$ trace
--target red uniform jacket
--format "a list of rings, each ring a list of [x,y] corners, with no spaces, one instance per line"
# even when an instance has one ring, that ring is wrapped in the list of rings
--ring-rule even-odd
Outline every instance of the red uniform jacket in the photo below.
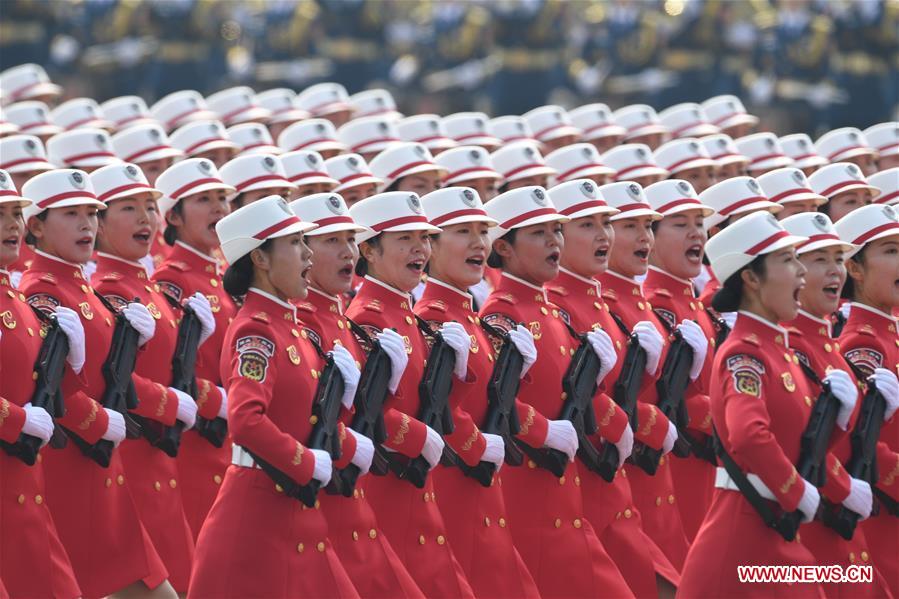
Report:
[[[195,597],[353,597],[357,595],[328,538],[327,525],[318,505],[311,509],[286,495],[262,470],[253,467],[231,466],[200,534],[189,595]],[[229,398],[229,427],[234,445],[244,447],[302,485],[311,481],[316,457],[302,444],[311,434],[310,409],[323,363],[296,318],[294,306],[252,287],[226,335],[220,365]]]
[[[217,330],[199,349],[196,366],[197,375],[203,379],[198,382],[198,414],[212,420],[220,412],[221,398],[215,386],[222,386],[219,370],[219,362],[227,329],[237,312],[237,308],[232,298],[224,291],[216,258],[201,253],[181,242],[176,242],[165,261],[157,267],[151,278],[163,292],[180,302],[198,292],[203,294],[211,304]],[[185,512],[194,537],[196,537],[217,494],[231,459],[231,444],[228,438],[221,448],[216,448],[192,429],[183,435],[177,462]]]
[[[85,597],[105,596],[140,579],[153,589],[167,577],[167,573],[142,524],[132,496],[130,475],[126,475],[120,451],[114,451],[109,468],[103,468],[82,454],[72,441],[63,450],[43,451],[48,501],[57,530],[72,563],[77,580]],[[107,356],[113,332],[114,319],[85,280],[80,265],[71,264],[39,251],[31,267],[23,276],[19,287],[32,306],[49,312],[61,305],[75,310],[81,317],[86,339],[86,362],[76,382],[67,381],[76,391],[65,394],[66,414],[57,422],[90,443],[98,442],[108,427],[108,416],[98,401],[106,388],[101,368]],[[132,375],[139,396],[158,389],[158,385],[138,375]]]
[[[419,489],[407,482],[397,479],[392,473],[383,477],[367,476],[364,484],[378,519],[393,547],[421,590],[428,597],[449,597],[472,596],[473,592],[450,546],[451,541],[437,505],[432,475],[428,477],[424,489]],[[422,377],[429,348],[418,328],[408,295],[367,275],[362,285],[347,311],[347,315],[373,335],[387,327],[394,328],[404,339],[409,361],[396,393],[389,397],[384,415],[387,438],[385,446],[409,457],[419,456],[426,437],[426,426],[415,418],[419,411],[418,384]]]
[[[579,471],[575,463],[569,464],[566,472],[560,479],[528,460],[525,466],[503,470],[503,487],[516,545],[535,579],[542,596],[568,597],[593,595],[599,589],[611,596],[628,596],[630,590],[614,563],[605,551],[585,513]],[[547,419],[557,419],[565,397],[560,383],[577,343],[565,326],[557,306],[548,302],[545,290],[504,272],[499,283],[481,310],[481,319],[505,331],[521,322],[531,330],[539,356],[522,382],[519,399],[528,406],[528,416],[520,419],[523,432],[527,432],[538,414]]]
[[[12,597],[39,596],[76,597],[81,595],[69,559],[56,531],[48,506],[43,500],[46,495],[42,460],[30,466],[0,450],[0,570],[0,574]],[[24,405],[30,401],[35,390],[35,380],[26,374],[33,369],[40,352],[45,330],[23,295],[11,286],[8,272],[0,269],[0,330],[4,334],[0,340],[0,355],[3,371],[0,375],[0,439],[8,443],[16,443],[25,423]]]

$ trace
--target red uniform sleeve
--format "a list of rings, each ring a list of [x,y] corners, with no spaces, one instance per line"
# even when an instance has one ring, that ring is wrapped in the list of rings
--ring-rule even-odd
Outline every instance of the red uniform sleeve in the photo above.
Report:
[[[549,420],[541,414],[531,405],[516,399],[516,408],[520,425],[520,429],[519,433],[516,437],[533,447],[538,448],[543,446],[548,433],[548,424]]]
[[[877,446],[876,455],[878,470],[878,479],[876,484],[877,488],[885,493],[893,499],[899,502],[899,453],[891,450],[887,444],[883,442],[879,442]]]
[[[178,399],[175,393],[164,386],[145,377],[132,373],[132,378],[138,398],[138,406],[131,412],[137,415],[157,421],[167,426],[175,425],[178,403]]]
[[[195,399],[198,409],[198,415],[204,419],[211,420],[216,418],[221,408],[223,397],[217,386],[209,380],[197,377],[197,396]]]
[[[850,492],[850,476],[838,459],[832,453],[828,453],[825,457],[826,477],[825,485],[819,489],[822,495],[828,499],[831,503],[838,504],[845,500],[848,496]]]
[[[383,445],[388,448],[411,458],[418,457],[423,449],[426,437],[426,425],[420,421],[394,408],[387,408],[384,412],[384,419],[386,434],[386,439]]]
[[[593,405],[595,415],[598,428],[597,434],[610,442],[615,443],[619,441],[624,430],[629,424],[627,415],[606,393],[597,393],[594,398]]]
[[[698,432],[707,435],[711,435],[712,431],[711,426],[712,421],[711,416],[709,395],[704,394],[691,394],[684,399],[689,421],[687,428],[692,431]]]
[[[21,432],[25,422],[25,410],[21,407],[16,405],[4,398],[0,398],[0,439],[8,443],[15,443]]]
[[[669,421],[659,409],[655,405],[642,402],[637,402],[637,428],[634,432],[634,436],[635,440],[657,450],[661,450],[669,427]]]
[[[357,443],[355,436],[347,432],[347,428],[343,422],[338,422],[338,436],[340,443],[340,458],[334,462],[334,468],[341,469],[349,465],[355,454]]]
[[[270,359],[267,366],[267,373],[263,378],[242,375],[240,363],[240,356],[235,347],[230,347],[230,372],[227,377],[229,428],[234,443],[252,452],[300,484],[307,484],[312,476],[315,460],[314,455],[303,446],[297,439],[281,430],[270,418],[267,413],[273,397],[273,389],[278,376],[277,358]],[[267,327],[248,326],[232,336],[237,339],[245,335],[257,336],[271,340]]]

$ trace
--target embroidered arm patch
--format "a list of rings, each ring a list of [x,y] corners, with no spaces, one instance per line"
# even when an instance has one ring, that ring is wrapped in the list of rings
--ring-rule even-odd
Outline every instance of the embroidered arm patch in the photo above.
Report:
[[[274,354],[275,344],[268,339],[260,336],[247,336],[237,339],[236,346],[239,356],[239,362],[238,371],[239,375],[245,378],[259,382],[265,381],[270,360]]]
[[[39,293],[28,297],[27,302],[33,307],[40,310],[47,315],[52,314],[56,307],[60,306],[60,302],[49,294]]]
[[[876,368],[882,367],[884,358],[883,354],[871,348],[856,348],[845,353],[845,359],[861,370],[866,376],[870,376]]]
[[[765,368],[763,363],[756,358],[747,354],[737,354],[726,359],[726,365],[731,374],[735,390],[739,393],[749,395],[756,397],[761,397],[762,383],[762,377],[765,373]]]

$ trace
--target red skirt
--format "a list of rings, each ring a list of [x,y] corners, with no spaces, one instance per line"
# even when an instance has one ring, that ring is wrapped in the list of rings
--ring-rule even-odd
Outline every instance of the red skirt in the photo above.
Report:
[[[40,461],[32,467],[0,451],[0,574],[7,588],[8,594],[13,597],[47,597],[64,598],[81,596],[69,558],[58,536],[48,505],[44,500],[46,496],[43,467]]]
[[[871,552],[861,527],[857,527],[852,539],[848,541],[819,521],[814,521],[803,526],[800,533],[801,541],[811,552],[819,565],[840,565],[845,569],[853,564],[871,565]],[[821,584],[828,599],[844,599],[886,597],[893,596],[886,581],[875,566],[873,582],[869,583],[827,583]]]
[[[49,507],[60,538],[71,562],[78,584],[85,598],[104,597],[140,580],[151,590],[167,579],[168,574],[141,521],[131,493],[132,482],[125,472],[120,451],[114,450],[109,468],[104,468],[84,456],[71,440],[64,449],[58,450],[44,450],[42,455]]]
[[[634,507],[625,470],[619,470],[612,482],[608,483],[597,475],[579,467],[582,474],[575,480],[581,482],[586,517],[591,522],[603,546],[615,563],[634,595],[641,598],[659,596],[655,574],[664,578],[676,587],[680,579],[679,573],[656,545],[642,530],[642,522],[639,511]]]
[[[494,487],[484,487],[474,479],[465,476],[459,468],[448,468],[439,466],[432,472],[439,497],[438,506],[448,529],[452,531],[452,544],[454,553],[477,597],[504,598],[540,597],[537,586],[514,545],[511,531],[508,526],[508,516],[502,491],[502,479],[500,475],[494,477]]]
[[[432,599],[443,598],[474,597],[474,593],[450,546],[451,536],[447,531],[437,505],[432,476],[428,476],[424,489],[419,489],[405,481],[399,479],[392,474],[384,476],[366,476],[360,481],[380,525],[398,556],[425,596]]]
[[[176,592],[185,593],[189,585],[194,552],[194,542],[185,516],[181,497],[176,460],[150,445],[145,439],[126,440],[119,448],[125,465],[125,471],[131,482],[130,488],[142,522],[169,574],[169,580]]]
[[[366,498],[364,490],[356,488],[352,498],[320,494],[321,509],[328,523],[329,538],[341,562],[351,579],[359,595],[364,599],[423,598],[423,594],[391,546],[386,535],[379,527],[373,511]]]
[[[631,464],[624,464],[634,503],[641,515],[643,530],[654,542],[678,571],[682,570],[689,544],[682,525],[678,503],[679,499],[675,495],[669,456],[663,456],[655,475],[650,476],[638,467]]]
[[[503,491],[515,544],[536,582],[542,597],[584,597],[600,595],[611,597],[629,597],[633,595],[618,569],[601,544],[592,526],[585,516],[580,488],[576,481],[577,470],[574,464],[569,464],[564,477],[558,478],[529,461],[526,466],[503,469]]]
[[[737,567],[743,565],[815,565],[816,559],[800,541],[787,542],[775,531],[767,526],[742,495],[735,491],[715,489],[709,512],[688,554],[677,595],[685,597],[755,597],[767,599],[773,597],[824,597],[821,587],[815,584],[757,583],[740,583]]]
[[[181,445],[177,459],[177,466],[184,511],[194,539],[198,537],[204,521],[217,495],[231,461],[231,443],[228,437],[221,448],[217,448],[194,431],[189,431],[182,436]]]
[[[188,593],[190,597],[215,599],[261,597],[353,598],[358,596],[328,537],[328,526],[320,509],[308,509],[295,499],[284,496],[268,476],[259,469],[231,466],[199,536],[196,549],[194,570]]]
[[[674,457],[670,460],[674,489],[674,493],[684,532],[689,542],[693,540],[707,513],[711,500],[714,488],[715,468],[711,463],[693,456],[683,458]]]

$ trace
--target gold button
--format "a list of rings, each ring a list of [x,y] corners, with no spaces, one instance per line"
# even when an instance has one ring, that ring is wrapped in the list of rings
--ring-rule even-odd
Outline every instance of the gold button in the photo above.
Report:
[[[566,350],[564,346],[560,346],[560,352],[563,357],[566,353]]]
[[[27,331],[28,335],[32,337],[34,336],[34,332],[32,328],[28,326]]]
[[[662,502],[662,501],[661,497],[656,497],[655,502],[656,506],[660,506]]]
[[[540,308],[540,312],[544,315],[548,315],[549,312],[545,307],[541,306]]]
[[[85,293],[88,293],[89,289],[87,286],[82,284],[81,286],[81,290]]]
[[[667,499],[668,503],[670,504],[674,504],[675,500],[675,496],[672,494],[670,494]]]
[[[354,499],[358,499],[359,497],[359,489],[354,489],[353,491],[353,495]]]
[[[15,293],[11,290],[7,290],[7,295],[11,298],[15,298]]]
[[[25,495],[21,494],[20,494],[17,499],[17,500],[20,505],[25,503]]]
[[[660,466],[664,465],[665,461],[665,456],[661,456],[659,460],[659,464]],[[624,471],[622,472],[627,472],[625,471]]]
[[[318,373],[315,369],[311,369],[310,374],[311,372],[311,377],[314,379],[318,379]]]
[[[568,397],[567,392],[563,391],[560,395],[560,399],[564,402],[567,398]]]
[[[430,499],[430,496],[428,492],[425,492],[423,496],[423,500],[427,503]]]
[[[579,529],[580,529],[582,525],[582,521],[579,519],[575,519],[573,522],[573,524],[574,528]]]
[[[278,493],[283,493],[283,489],[279,484],[275,484],[275,491]],[[304,508],[305,510],[305,507]]]
[[[413,319],[412,317],[407,315],[405,318],[406,323],[410,325],[413,323]]]
[[[337,325],[338,323],[338,328],[342,330],[343,329],[345,328],[344,322],[342,320],[338,320]]]
[[[559,313],[558,310],[554,309],[552,310],[552,314],[554,317],[558,317]]]
[[[104,319],[107,326],[112,326],[112,324],[110,318],[107,317],[105,318]]]
[[[528,460],[527,466],[528,464],[528,468],[532,469],[536,468],[536,463],[532,460]]]
[[[440,545],[444,545],[446,542],[446,540],[444,536],[443,535],[439,535],[437,538],[437,543]]]
[[[829,353],[832,352],[832,348],[833,349],[830,343],[825,343],[824,346],[825,351]]]
[[[300,332],[300,337],[304,339],[306,339],[308,338],[308,334],[306,330],[305,329]]]
[[[490,525],[490,519],[489,517],[485,517],[484,520],[485,526],[489,527]]]
[[[810,397],[808,396],[804,396],[804,400],[807,406],[811,407],[812,405],[812,401]]]
[[[798,365],[799,363],[799,361],[798,356],[794,355],[793,354],[792,359],[793,363]]]
[[[370,539],[374,540],[377,536],[377,530],[375,529],[370,529],[369,534]]]
[[[317,498],[314,504],[314,508],[316,509],[320,509],[320,502]]]
[[[124,484],[124,476],[121,474],[119,474],[116,479],[117,484],[121,486],[122,485]]]
[[[581,480],[579,476],[575,476],[575,477],[574,481],[576,486],[580,486],[581,482]]]
[[[784,355],[785,360],[787,363],[791,362],[791,358],[789,354],[785,352],[783,355]]]
[[[502,517],[500,517],[498,521],[501,528],[505,528],[506,526],[506,520]]]
[[[303,553],[305,548],[303,543],[298,543],[297,548],[298,553]]]
[[[488,361],[492,363],[494,360],[493,356],[492,354],[488,354],[487,357]]]
[[[112,485],[112,481],[113,482],[111,478],[106,478],[105,482],[105,486],[108,488]]]
[[[574,347],[569,349],[569,353],[572,357],[574,355],[575,351]]]
[[[169,486],[173,489],[175,489],[177,487],[177,483],[176,479],[170,479],[169,484]]]
[[[868,552],[863,550],[860,553],[861,560],[864,562],[868,562],[869,558],[869,556]]]
[[[600,306],[599,302],[594,302],[593,305],[595,309],[601,309],[601,304]]]
[[[638,309],[642,311],[645,309],[645,305],[642,301],[638,301],[637,304]]]
[[[215,484],[220,485],[222,482],[222,477],[219,475],[217,474],[213,476],[213,481],[214,479]]]
[[[626,519],[630,519],[631,518],[633,514],[631,510],[628,507],[624,512],[624,516]]]
[[[422,535],[420,535],[418,540],[420,545],[424,545],[426,541],[424,536]]]
[[[310,424],[314,425],[317,424],[318,420],[318,417],[315,415],[311,415],[309,419]]]
[[[37,371],[33,371],[32,375],[32,379],[36,381],[38,379],[38,375]]]
[[[291,329],[291,333],[295,338],[299,338],[300,334],[296,329]]]
[[[160,491],[161,489],[161,484],[159,481],[155,481],[157,482],[154,482],[154,487],[156,491]]]
[[[43,499],[41,495],[36,495],[35,498],[35,502],[37,505],[41,505],[43,503]]]
[[[695,303],[691,301],[690,303],[689,301],[689,306],[691,310],[695,310],[696,308],[696,307]]]
[[[317,545],[316,547],[318,551],[323,553],[325,550],[325,543],[320,541]]]
[[[561,519],[556,519],[554,523],[555,528],[560,528],[562,523]]]
[[[210,279],[210,285],[213,287],[217,287],[218,285],[218,281],[215,279]]]
[[[852,552],[850,552],[849,555],[849,559],[850,563],[855,563],[856,559],[855,554]]]
[[[558,480],[560,485],[564,485],[566,481],[566,478],[563,474]]]
[[[357,531],[353,531],[352,533],[352,537],[354,541],[358,541],[359,537],[359,535]]]

